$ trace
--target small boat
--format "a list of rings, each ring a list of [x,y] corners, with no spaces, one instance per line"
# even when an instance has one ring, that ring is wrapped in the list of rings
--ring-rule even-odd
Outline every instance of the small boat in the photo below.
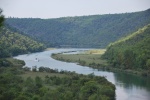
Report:
[[[35,58],[35,61],[39,62],[39,59],[37,58]]]

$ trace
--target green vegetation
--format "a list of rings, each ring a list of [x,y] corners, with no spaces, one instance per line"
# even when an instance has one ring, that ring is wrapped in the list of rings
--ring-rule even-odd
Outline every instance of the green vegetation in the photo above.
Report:
[[[4,16],[2,15],[2,11],[0,8],[0,58],[4,58],[9,57],[20,54],[34,52],[41,51],[45,49],[45,48],[44,44],[40,43],[39,43],[36,41],[28,37],[21,34],[20,33],[17,29],[12,28],[7,24],[4,25],[6,26],[2,26],[4,21]],[[0,59],[1,60],[0,62],[6,61],[4,60],[6,59]],[[0,66],[3,64],[1,62],[1,65]]]
[[[123,70],[132,71],[136,73],[140,73],[144,76],[150,76],[150,44],[150,25],[148,25],[140,29],[132,34],[113,43],[107,48],[107,50],[103,56],[103,58],[107,59],[109,64],[112,64],[110,65],[114,67],[112,68],[117,68]]]
[[[2,9],[0,7],[0,28],[3,24],[4,20],[4,16],[2,14]]]
[[[93,49],[95,50],[91,50],[85,51],[85,54],[104,54],[106,50],[107,49]]]
[[[52,19],[45,19],[25,18],[7,18],[6,21],[10,26],[15,28],[27,35],[32,37],[44,43],[49,46],[64,47],[92,47],[105,48],[110,42],[114,42],[122,37],[126,36],[150,23],[150,9],[149,9],[145,11],[131,13],[117,14],[96,15],[91,16],[71,17]]]
[[[44,50],[45,46],[42,44],[35,41],[28,37],[13,31],[5,27],[1,27],[0,30],[0,58],[8,57],[20,54],[32,52],[35,52]]]
[[[16,66],[17,67],[25,65],[25,63],[26,62],[15,59],[11,58],[1,58],[0,61],[0,67],[7,67]]]
[[[57,70],[53,70],[48,68],[45,69],[50,70],[54,72],[50,72],[44,71],[38,72],[24,71],[17,67],[13,66],[14,67],[0,67],[0,99],[3,100],[91,100],[95,99],[102,100],[115,100],[115,86],[111,83],[107,81],[104,77],[95,76],[92,74],[87,75],[77,74],[73,72],[62,71],[58,72]]]
[[[51,77],[55,77],[53,76],[61,78],[68,77],[68,75],[59,73],[56,73],[52,72],[54,73],[50,72],[52,73],[48,72],[42,72],[36,71],[38,72],[29,71],[25,71],[24,73],[20,75],[22,78],[26,80],[28,77],[32,77],[30,78],[34,79],[38,76],[39,77],[43,80],[45,79],[45,76]]]
[[[99,50],[90,50],[85,52],[85,54],[52,54],[52,58],[56,59],[57,60],[68,62],[74,62],[79,64],[83,66],[87,66],[98,69],[105,68],[108,66],[107,61],[103,59],[101,59],[102,52],[103,54],[105,50],[103,49]]]

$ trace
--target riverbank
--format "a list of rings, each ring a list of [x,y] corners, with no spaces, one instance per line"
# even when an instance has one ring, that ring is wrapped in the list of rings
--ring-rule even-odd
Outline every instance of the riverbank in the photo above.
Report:
[[[55,50],[57,48],[47,48],[43,51]]]
[[[37,66],[37,68],[44,66],[53,69],[58,69],[58,71],[67,70],[65,71],[75,72],[75,73],[87,75],[92,73],[96,76],[104,76],[107,80],[115,85],[116,89],[116,100],[126,100],[130,98],[130,99],[141,100],[149,100],[150,96],[150,89],[149,87],[150,79],[145,77],[141,77],[136,75],[129,74],[121,72],[114,72],[98,70],[95,70],[89,67],[85,66],[81,66],[74,63],[68,63],[56,60],[51,57],[50,56],[55,53],[59,53],[68,52],[64,54],[76,54],[80,52],[86,51],[88,49],[80,49],[76,48],[66,49],[62,48],[64,49],[58,49],[47,51],[37,53],[33,53],[28,55],[20,55],[13,58],[24,60],[26,64],[25,66],[27,66],[30,68],[32,68],[32,66]],[[41,60],[39,62],[35,61],[35,57],[36,59],[37,57]],[[36,72],[34,72],[32,73],[38,74],[40,74]],[[69,52],[71,51],[78,51],[76,52]],[[69,76],[71,75],[66,75]],[[52,87],[54,87],[53,85]],[[65,87],[67,87],[66,85]],[[78,93],[77,91],[76,93]],[[47,88],[47,85],[46,86]]]
[[[87,66],[92,68],[100,70],[104,70],[116,72],[119,71],[127,73],[134,74],[146,77],[150,77],[150,73],[149,75],[148,72],[144,70],[136,70],[126,69],[122,69],[111,67],[111,65],[110,65],[106,62],[108,61],[101,58],[102,54],[107,50],[103,49],[97,50],[97,49],[95,50],[90,50],[83,52],[85,53],[77,54],[64,54],[60,53],[56,54],[52,54],[51,57],[54,59],[66,62],[71,62],[76,63],[83,66]]]

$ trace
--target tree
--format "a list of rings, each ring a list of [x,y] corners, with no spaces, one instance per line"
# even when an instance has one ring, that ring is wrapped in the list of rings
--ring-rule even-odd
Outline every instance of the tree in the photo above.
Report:
[[[150,70],[150,59],[148,59],[146,63],[147,68]]]
[[[37,88],[41,88],[42,86],[42,79],[38,76],[36,76],[35,79],[35,84]]]
[[[94,81],[88,81],[90,82],[86,82],[84,86],[81,88],[81,92],[80,97],[82,99],[88,99],[91,95],[99,93],[98,92],[98,88],[99,90],[98,83]]]
[[[3,24],[4,20],[4,15],[2,15],[2,9],[0,7],[0,28]]]
[[[134,67],[135,56],[133,52],[133,51],[128,49],[128,51],[127,49],[124,53],[124,61],[125,69],[132,69],[133,65]]]

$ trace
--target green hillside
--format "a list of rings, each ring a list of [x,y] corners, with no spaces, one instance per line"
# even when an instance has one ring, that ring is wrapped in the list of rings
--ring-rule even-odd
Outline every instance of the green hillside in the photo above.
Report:
[[[10,29],[5,27],[1,27],[0,30],[0,58],[3,58],[12,56],[25,53],[31,52],[35,52],[43,50],[45,47],[44,45],[35,41],[28,37],[23,35],[16,32],[11,29],[10,31]]]
[[[71,47],[94,47],[105,48],[110,42],[114,42],[120,38],[128,35],[142,27],[150,23],[150,9],[147,9],[149,10],[138,12],[120,14],[116,14],[96,15],[89,16],[73,17],[69,17],[52,19],[48,19],[30,18],[7,18],[6,21],[11,27],[14,27],[24,33],[35,38],[36,39],[50,46]]]
[[[150,74],[150,24],[142,28],[130,35],[115,42],[109,45],[109,48],[108,46],[107,50],[103,56],[103,58],[108,59],[108,61],[113,67],[125,70],[133,70],[142,71],[146,72],[143,74],[146,75]]]

